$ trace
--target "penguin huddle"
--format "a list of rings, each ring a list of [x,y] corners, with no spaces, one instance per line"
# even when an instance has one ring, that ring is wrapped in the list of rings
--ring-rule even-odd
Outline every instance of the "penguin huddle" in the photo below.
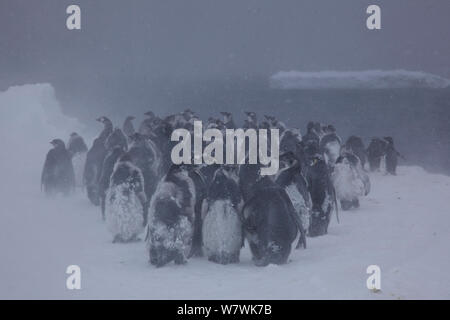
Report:
[[[170,154],[174,143],[169,139],[173,130],[183,128],[193,133],[194,121],[200,120],[192,110],[187,110],[161,119],[151,111],[145,113],[145,118],[136,131],[133,124],[134,116],[127,117],[121,128],[114,127],[112,121],[104,116],[95,120],[103,124],[103,129],[88,150],[80,135],[72,133],[66,150],[63,140],[56,139],[51,142],[54,147],[48,154],[42,174],[41,184],[48,195],[58,192],[69,194],[81,181],[92,204],[98,206],[115,243],[138,241],[144,230],[149,263],[159,268],[169,263],[184,264],[193,256],[205,256],[210,261],[221,264],[238,263],[241,249],[247,241],[255,265],[282,264],[287,262],[296,238],[296,248],[307,247],[307,237],[326,235],[333,211],[338,215],[338,201],[342,210],[359,207],[359,198],[370,193],[370,180],[364,168],[366,158],[371,169],[385,156],[388,169],[395,173],[395,158],[398,154],[394,147],[392,138],[384,140],[385,144],[372,141],[366,151],[360,137],[351,136],[344,145],[332,125],[309,122],[304,137],[298,128],[290,128],[273,116],[266,115],[260,123],[255,112],[247,111],[243,129],[278,129],[280,134],[280,167],[276,175],[270,176],[260,175],[263,165],[245,163],[240,165],[218,164],[206,165],[172,164]],[[237,128],[230,112],[221,112],[222,119],[210,117],[204,129],[213,128],[223,131]],[[74,170],[75,157],[85,157],[83,173]]]

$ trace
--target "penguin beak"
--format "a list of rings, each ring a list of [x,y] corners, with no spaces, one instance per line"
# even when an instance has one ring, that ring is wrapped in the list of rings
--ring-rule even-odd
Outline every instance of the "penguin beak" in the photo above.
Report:
[[[103,121],[102,118],[97,118],[96,121],[101,122]]]

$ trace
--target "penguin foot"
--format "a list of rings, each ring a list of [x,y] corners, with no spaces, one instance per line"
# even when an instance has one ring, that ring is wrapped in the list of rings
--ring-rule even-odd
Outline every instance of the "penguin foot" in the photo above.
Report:
[[[175,254],[174,263],[178,265],[183,265],[187,263],[187,260],[182,253],[177,253]]]
[[[268,265],[269,263],[268,259],[262,258],[260,259],[253,259],[255,265],[259,267],[264,267]]]
[[[141,240],[142,239],[138,236],[136,235],[132,237],[128,242],[140,242]]]
[[[120,235],[116,235],[112,241],[113,245],[115,243],[122,243],[123,241]]]
[[[190,251],[188,256],[189,258],[192,257],[203,257],[203,251],[201,247],[197,246],[193,246]]]

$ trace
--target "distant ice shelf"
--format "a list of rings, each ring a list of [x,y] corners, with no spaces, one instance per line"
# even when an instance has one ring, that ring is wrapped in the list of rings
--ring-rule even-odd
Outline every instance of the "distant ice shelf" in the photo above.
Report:
[[[417,71],[395,70],[384,71],[380,70],[366,70],[364,71],[328,71],[312,72],[290,71],[281,71],[271,76],[270,81],[271,87],[277,89],[384,89],[407,88],[450,88],[450,80],[437,75]]]

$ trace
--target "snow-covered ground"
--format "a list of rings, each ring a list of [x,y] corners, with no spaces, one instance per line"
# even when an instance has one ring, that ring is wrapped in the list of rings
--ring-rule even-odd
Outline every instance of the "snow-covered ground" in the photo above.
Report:
[[[328,235],[309,240],[307,250],[294,250],[287,265],[258,268],[252,264],[248,246],[242,251],[240,264],[224,266],[215,264],[201,258],[191,259],[186,266],[171,265],[158,269],[149,265],[144,243],[112,244],[98,208],[94,208],[82,194],[66,199],[46,199],[37,189],[20,191],[21,201],[9,201],[18,197],[17,191],[2,191],[2,210],[0,226],[0,250],[1,254],[0,275],[0,298],[52,298],[75,299],[79,298],[208,299],[312,299],[316,298],[335,299],[450,299],[450,257],[448,248],[450,241],[450,216],[445,204],[450,192],[450,177],[429,174],[417,167],[401,167],[397,177],[372,174],[373,191],[361,203],[361,209],[342,213],[340,225],[333,218]],[[65,286],[67,265],[75,264],[81,267],[82,290],[68,291]],[[381,292],[373,293],[366,288],[366,267],[373,264],[381,267]]]
[[[12,122],[0,136],[12,154],[2,160],[0,168],[0,298],[48,298],[77,299],[81,298],[204,299],[403,299],[425,298],[450,299],[450,216],[447,206],[450,195],[450,177],[430,174],[417,167],[400,167],[396,177],[371,174],[372,190],[368,197],[361,199],[361,209],[340,213],[340,224],[333,218],[327,236],[310,239],[306,250],[294,250],[287,265],[262,267],[253,266],[247,245],[242,251],[240,264],[223,266],[212,263],[203,258],[190,259],[186,266],[171,265],[158,269],[149,265],[144,243],[114,244],[97,207],[93,207],[81,192],[70,198],[48,199],[39,191],[39,176],[45,153],[50,146],[48,142],[56,133],[66,137],[73,122],[60,118],[67,124],[58,129],[46,122],[32,121],[32,117],[17,129]],[[45,108],[46,104],[35,98],[45,92],[51,96],[52,88],[20,87],[17,97],[8,98],[8,92],[0,94],[0,113],[2,119],[23,109]],[[376,293],[366,289],[366,267],[375,264],[381,267],[381,292]],[[81,267],[81,290],[66,290],[66,267],[75,264]],[[18,155],[24,157],[33,156],[26,161],[18,161]],[[27,94],[29,99],[17,99]],[[20,123],[26,115],[15,120]]]

